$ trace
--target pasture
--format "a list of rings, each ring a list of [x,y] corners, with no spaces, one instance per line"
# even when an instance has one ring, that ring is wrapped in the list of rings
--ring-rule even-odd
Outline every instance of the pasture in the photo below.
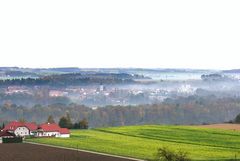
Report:
[[[179,150],[186,151],[191,159],[196,160],[221,160],[240,159],[240,131],[217,129],[213,129],[195,126],[177,126],[146,125],[142,126],[129,126],[106,128],[102,128],[87,130],[71,130],[71,138],[35,138],[26,140],[33,142],[73,148],[93,151],[124,156],[149,160],[153,159],[159,147],[167,147],[174,150]]]

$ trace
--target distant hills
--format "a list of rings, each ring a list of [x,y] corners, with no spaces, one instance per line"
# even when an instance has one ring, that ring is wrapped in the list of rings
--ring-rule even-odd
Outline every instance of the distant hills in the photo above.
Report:
[[[219,70],[185,69],[181,69],[159,68],[154,68],[150,69],[140,68],[83,68],[73,67],[51,68],[29,68],[9,67],[0,67],[0,79],[11,79],[32,78],[36,79],[37,78],[41,78],[54,75],[71,74],[78,74],[86,77],[90,77],[103,76],[107,76],[109,79],[109,76],[117,78],[116,77],[116,76],[121,77],[123,76],[128,78],[123,78],[126,79],[150,79],[150,77],[155,76],[160,74],[163,75],[167,73],[171,74],[168,76],[172,77],[171,73],[172,74],[189,74],[187,73],[194,74],[198,74],[200,79],[201,74],[202,75],[207,74],[216,74],[214,73],[223,74],[236,74],[240,73],[240,69],[224,70]],[[64,75],[67,76],[69,75]]]
[[[233,69],[231,70],[223,70],[224,73],[240,73],[240,69]]]

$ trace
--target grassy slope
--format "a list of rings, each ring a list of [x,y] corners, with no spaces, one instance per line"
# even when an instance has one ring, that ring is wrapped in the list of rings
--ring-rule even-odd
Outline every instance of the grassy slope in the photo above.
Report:
[[[165,146],[175,150],[181,149],[188,152],[191,158],[197,160],[210,160],[233,159],[236,155],[240,157],[240,132],[223,130],[208,129],[196,127],[178,126],[168,126],[146,125],[144,126],[131,126],[86,130],[73,130],[70,138],[66,139],[60,138],[47,138],[31,139],[27,140],[30,141],[49,144],[83,149],[102,152],[145,159],[152,159],[158,147]]]

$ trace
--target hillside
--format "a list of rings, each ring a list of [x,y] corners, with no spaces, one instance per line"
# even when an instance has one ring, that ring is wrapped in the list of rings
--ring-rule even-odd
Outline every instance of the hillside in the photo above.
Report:
[[[193,160],[223,160],[234,159],[235,157],[240,158],[240,133],[236,131],[203,128],[195,126],[168,126],[148,125],[143,126],[131,126],[108,128],[95,129],[82,131],[74,130],[72,132],[71,138],[67,139],[55,138],[49,138],[29,139],[26,141],[55,145],[59,146],[77,148],[107,153],[144,159],[148,160],[153,159],[156,152],[159,147],[168,147],[174,150],[180,150],[186,151]]]

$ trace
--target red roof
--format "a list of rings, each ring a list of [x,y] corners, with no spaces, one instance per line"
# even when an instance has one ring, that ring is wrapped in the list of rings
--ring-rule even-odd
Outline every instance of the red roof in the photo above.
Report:
[[[70,133],[69,129],[65,128],[60,128],[59,132],[62,134],[70,134]]]
[[[13,121],[11,122],[5,126],[3,130],[13,131],[17,129],[19,127],[25,127],[24,123],[16,121]]]
[[[39,127],[39,129],[41,129],[46,132],[60,131],[59,130],[60,128],[57,124],[53,123],[52,124],[48,123],[43,123],[45,124],[41,124]]]
[[[29,131],[33,131],[37,130],[38,126],[33,122],[29,123],[24,123],[27,128],[31,130]]]
[[[26,127],[31,131],[33,131],[37,129],[37,125],[34,123],[25,123],[17,121],[13,121],[11,122],[5,126],[4,130],[13,131],[17,129],[19,127]]]
[[[43,130],[45,132],[60,132],[60,134],[70,134],[70,131],[66,128],[60,128],[59,125],[58,125],[55,123],[49,124],[51,123],[44,123],[46,124],[41,124],[39,127],[39,129]]]

